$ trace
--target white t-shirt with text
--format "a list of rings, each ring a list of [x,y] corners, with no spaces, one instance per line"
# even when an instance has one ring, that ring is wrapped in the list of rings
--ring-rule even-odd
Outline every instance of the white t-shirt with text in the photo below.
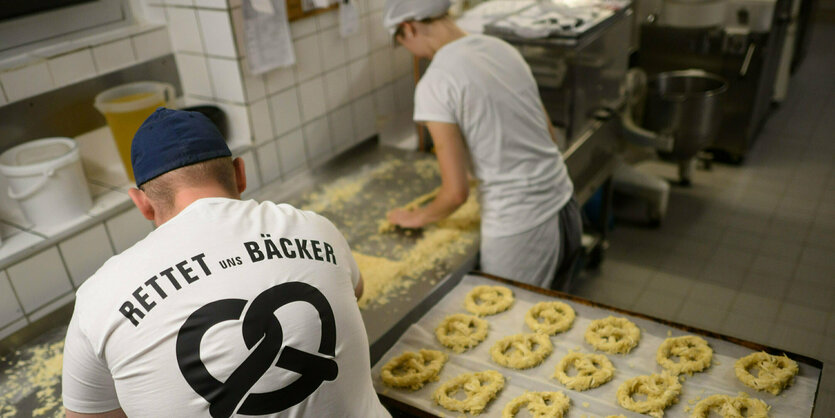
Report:
[[[379,401],[371,383],[367,334],[353,293],[360,274],[345,239],[328,220],[312,212],[298,210],[288,205],[218,198],[199,199],[128,250],[112,258],[79,288],[74,312],[67,334],[64,353],[63,396],[65,408],[79,413],[97,413],[121,408],[131,417],[193,416],[368,417],[389,416]]]
[[[418,122],[442,122],[458,124],[471,156],[474,174],[479,181],[482,202],[482,234],[488,236],[509,236],[530,230],[553,217],[572,196],[573,187],[560,153],[550,136],[538,89],[529,67],[517,50],[502,40],[485,35],[468,35],[443,46],[436,54],[416,87],[414,120]]]

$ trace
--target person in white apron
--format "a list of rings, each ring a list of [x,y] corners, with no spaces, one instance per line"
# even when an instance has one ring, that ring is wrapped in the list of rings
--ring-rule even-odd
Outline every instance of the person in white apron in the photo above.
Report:
[[[412,210],[396,209],[388,213],[389,222],[407,228],[418,228],[447,217],[466,201],[469,192],[468,171],[478,180],[482,209],[480,266],[483,271],[542,287],[551,287],[561,261],[579,245],[581,229],[577,205],[572,201],[573,187],[557,145],[556,133],[546,113],[530,68],[516,49],[502,40],[492,37],[465,33],[446,14],[451,2],[447,0],[387,0],[383,14],[383,24],[400,44],[417,57],[432,60],[416,87],[414,120],[427,126],[433,140],[441,171],[442,185],[437,197],[426,206]],[[565,242],[570,242],[574,248],[566,250]]]

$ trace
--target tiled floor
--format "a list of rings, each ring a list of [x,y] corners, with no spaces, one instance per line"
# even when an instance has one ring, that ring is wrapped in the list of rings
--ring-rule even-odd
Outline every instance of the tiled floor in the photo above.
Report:
[[[710,171],[695,171],[693,188],[672,187],[667,215],[660,229],[650,229],[633,222],[616,222],[605,261],[598,272],[586,272],[577,293],[593,300],[770,345],[816,358],[826,363],[814,417],[835,417],[835,47],[835,24],[819,24],[814,28],[811,51],[791,83],[789,97],[772,115],[742,166],[714,165]],[[670,163],[648,162],[643,169],[672,179],[678,172]]]

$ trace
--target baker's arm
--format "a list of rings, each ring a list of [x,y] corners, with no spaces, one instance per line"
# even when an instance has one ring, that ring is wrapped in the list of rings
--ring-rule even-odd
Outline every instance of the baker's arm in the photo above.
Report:
[[[544,113],[547,124],[548,130],[550,134],[552,140],[555,144],[559,145],[557,134],[556,130],[553,125],[547,110],[543,103],[542,108],[542,109]]]
[[[426,125],[433,139],[440,168],[442,185],[434,200],[427,205],[413,210],[395,209],[388,213],[388,220],[393,224],[408,228],[417,228],[444,219],[466,202],[469,193],[468,172],[468,164],[469,160],[465,143],[458,125],[450,123],[438,122],[427,122]]]
[[[120,408],[114,410],[102,413],[90,414],[84,414],[75,412],[65,409],[66,413],[66,418],[125,418],[127,417],[123,410]]]
[[[363,293],[364,289],[364,284],[362,276],[360,275],[358,282],[354,289],[357,300],[359,300],[361,297]]]

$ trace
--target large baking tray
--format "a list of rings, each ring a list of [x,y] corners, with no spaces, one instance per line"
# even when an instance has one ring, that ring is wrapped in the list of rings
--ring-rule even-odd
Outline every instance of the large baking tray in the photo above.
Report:
[[[467,276],[416,323],[411,326],[372,369],[374,384],[384,403],[391,408],[416,416],[455,416],[460,414],[443,409],[432,401],[432,393],[443,382],[461,373],[491,369],[500,371],[507,379],[505,387],[480,416],[500,416],[505,404],[526,391],[561,391],[571,398],[570,417],[622,414],[631,417],[645,416],[621,408],[616,402],[615,392],[622,382],[635,376],[661,372],[662,368],[655,362],[655,353],[660,343],[669,336],[699,335],[706,339],[714,350],[713,364],[708,370],[686,378],[678,403],[666,410],[665,417],[686,417],[697,401],[715,393],[735,395],[742,391],[769,404],[772,416],[812,416],[822,369],[821,361],[775,348],[600,304],[564,293],[542,289],[513,281],[479,273],[472,273]],[[615,364],[616,372],[613,380],[597,388],[582,392],[569,390],[550,377],[560,359],[571,350],[594,352],[584,341],[583,335],[590,321],[611,315],[626,316],[642,329],[640,344],[627,355],[606,355]],[[570,331],[551,337],[555,350],[540,366],[524,371],[517,371],[499,366],[490,360],[489,349],[499,339],[505,336],[530,331],[524,323],[523,316],[535,302],[558,299],[570,304],[576,311],[577,317]],[[463,307],[464,297],[474,286],[504,284],[512,288],[516,299],[512,308],[504,313],[486,317],[491,326],[487,339],[475,348],[463,354],[456,354],[440,345],[434,337],[434,329],[443,318],[451,313],[466,312]],[[756,391],[739,382],[732,371],[735,360],[756,351],[764,351],[774,354],[786,354],[799,363],[800,371],[793,384],[778,396]],[[430,383],[417,391],[399,390],[384,385],[380,379],[380,368],[392,357],[419,348],[439,349],[447,352],[450,358],[441,373],[439,381]]]

